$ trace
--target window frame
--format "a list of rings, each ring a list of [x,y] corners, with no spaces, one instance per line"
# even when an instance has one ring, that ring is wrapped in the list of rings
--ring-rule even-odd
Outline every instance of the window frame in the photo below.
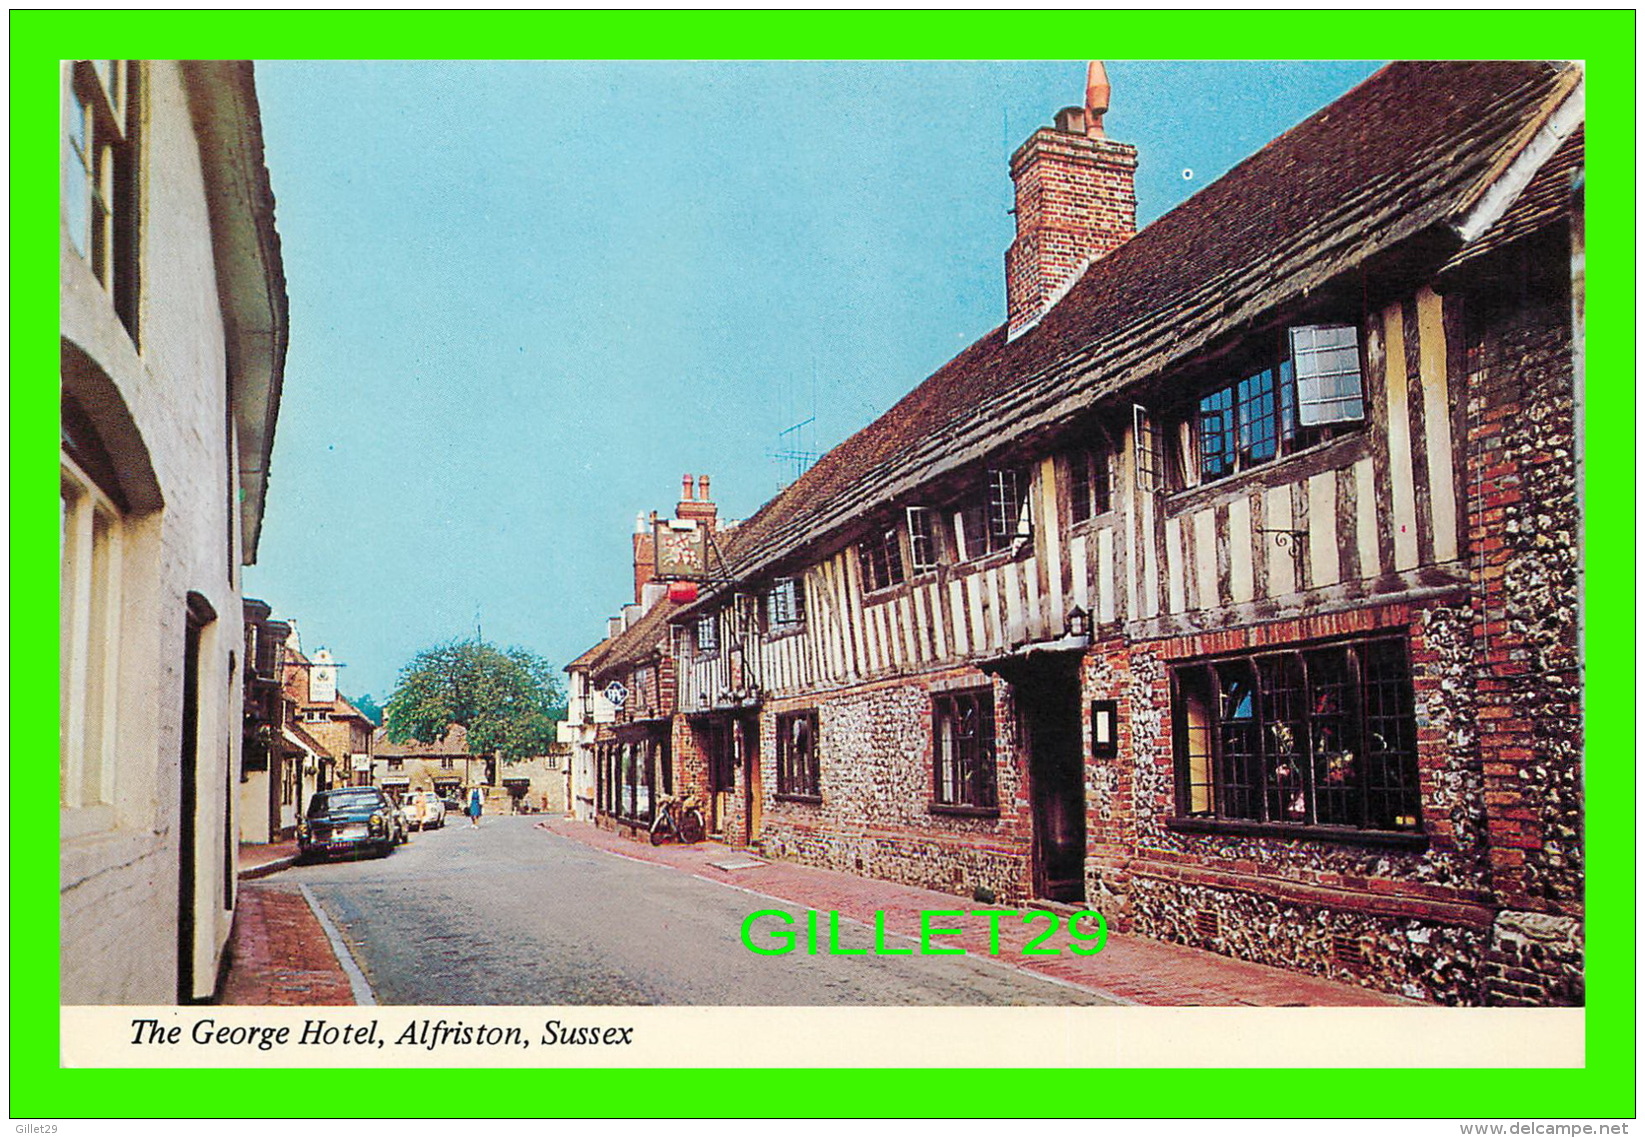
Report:
[[[777,741],[777,800],[820,804],[823,800],[820,779],[819,715],[816,708],[778,714],[775,721]],[[796,729],[804,729],[798,732],[805,744],[795,752]]]
[[[695,624],[694,639],[696,655],[700,657],[716,656],[719,651],[718,628],[718,613],[699,614]]]
[[[1113,482],[1112,447],[1105,441],[1100,440],[1066,453],[1063,462],[1068,493],[1070,525],[1083,524],[1113,511]]]
[[[907,578],[905,562],[902,555],[900,527],[896,525],[876,527],[857,544],[865,594],[888,590],[904,583]]]
[[[934,572],[944,563],[943,546],[940,530],[942,514],[939,510],[925,506],[908,506],[905,511],[908,534],[909,554],[907,562],[910,577]]]
[[[112,827],[118,749],[121,601],[124,552],[124,513],[111,495],[67,453],[60,454],[61,529],[60,534],[60,808],[75,817],[74,825],[64,825],[64,836]]]
[[[931,693],[932,753],[931,812],[998,818],[997,724],[993,689],[987,687]],[[944,748],[944,724],[964,724],[963,711],[968,705],[975,712],[975,730],[971,735],[954,734],[950,737],[954,745],[947,754]],[[975,743],[962,749],[960,740],[974,739]]]
[[[137,336],[138,242],[139,209],[137,164],[139,105],[142,94],[141,68],[135,60],[76,60],[66,66],[63,160],[64,223],[72,246],[111,298],[117,315],[135,341]]]
[[[1033,532],[1032,475],[1030,470],[1016,467],[992,467],[987,469],[983,481],[952,513],[955,530],[956,557],[961,562],[977,561],[994,554],[1016,549],[1020,541],[1031,541]]]
[[[1408,637],[1381,635],[1276,646],[1254,651],[1173,662],[1169,668],[1176,796],[1171,828],[1341,838],[1388,844],[1426,844],[1414,679]],[[1330,677],[1331,657],[1340,653],[1343,665],[1336,678]],[[1226,704],[1247,680],[1231,715]],[[1334,750],[1319,746],[1326,738],[1339,741]]]
[[[1185,451],[1177,467],[1183,489],[1220,483],[1257,469],[1268,467],[1367,426],[1366,345],[1359,323],[1320,322],[1282,326],[1225,372],[1225,379],[1195,387],[1199,393],[1182,419]],[[1295,358],[1298,333],[1351,332],[1359,386],[1357,399],[1337,392],[1312,399],[1309,405],[1358,403],[1358,418],[1341,415],[1327,422],[1304,424],[1303,394]],[[1313,355],[1344,351],[1345,344],[1312,349]],[[1339,369],[1328,374],[1339,379],[1349,373]]]
[[[803,583],[799,577],[779,577],[765,591],[761,608],[766,632],[771,635],[779,635],[802,632],[806,624],[806,613]]]

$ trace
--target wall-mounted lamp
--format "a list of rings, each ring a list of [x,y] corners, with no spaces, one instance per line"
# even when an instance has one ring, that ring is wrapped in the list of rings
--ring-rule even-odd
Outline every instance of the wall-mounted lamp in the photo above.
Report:
[[[1090,636],[1090,621],[1089,614],[1076,604],[1067,614],[1065,630],[1068,637],[1079,638]]]

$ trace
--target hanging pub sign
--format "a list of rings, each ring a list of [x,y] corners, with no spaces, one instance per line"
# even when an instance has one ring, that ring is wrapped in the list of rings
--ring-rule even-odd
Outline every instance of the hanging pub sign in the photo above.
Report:
[[[615,708],[622,708],[628,698],[628,690],[618,681],[614,680],[606,686],[602,693],[607,701]]]
[[[654,524],[655,575],[661,579],[677,579],[700,580],[707,575],[707,530],[692,519],[658,519]]]

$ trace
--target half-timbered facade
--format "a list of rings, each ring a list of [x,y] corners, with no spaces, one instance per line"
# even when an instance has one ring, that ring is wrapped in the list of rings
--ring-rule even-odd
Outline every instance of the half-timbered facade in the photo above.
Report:
[[[1086,107],[1065,110],[1013,157],[1019,233],[1007,260],[1009,318],[737,528],[724,544],[730,582],[666,614],[674,630],[646,635],[677,678],[672,777],[713,799],[721,833],[771,854],[989,899],[1041,899],[1100,908],[1118,928],[1450,1003],[1580,1003],[1582,861],[1570,186],[1582,163],[1582,70],[1567,64],[1439,64],[1389,66],[1139,233],[1134,231],[1133,150],[1102,135],[1107,84],[1094,67]]]

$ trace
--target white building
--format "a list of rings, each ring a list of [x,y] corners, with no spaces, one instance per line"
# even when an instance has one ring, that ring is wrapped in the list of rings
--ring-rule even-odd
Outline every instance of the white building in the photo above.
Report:
[[[213,993],[234,909],[244,653],[240,567],[255,560],[288,335],[285,285],[250,63],[79,61],[61,68],[62,189],[60,260],[62,428],[61,689],[61,999],[70,1004],[190,1002]]]

